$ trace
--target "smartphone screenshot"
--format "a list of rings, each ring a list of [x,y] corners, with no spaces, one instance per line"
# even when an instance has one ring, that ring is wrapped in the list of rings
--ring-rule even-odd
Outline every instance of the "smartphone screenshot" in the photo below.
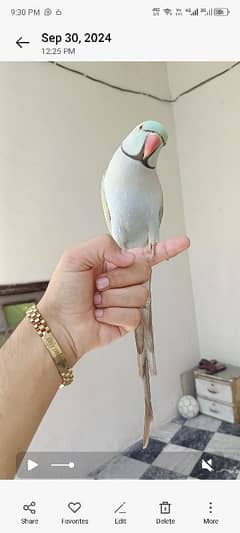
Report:
[[[240,8],[235,2],[154,1],[113,3],[107,0],[88,2],[61,1],[9,2],[2,0],[0,8],[0,499],[0,531],[4,533],[84,531],[94,533],[170,531],[180,533],[210,531],[238,533],[240,462],[240,338],[239,315],[240,289],[240,165],[239,161],[240,113],[240,55],[239,32]]]

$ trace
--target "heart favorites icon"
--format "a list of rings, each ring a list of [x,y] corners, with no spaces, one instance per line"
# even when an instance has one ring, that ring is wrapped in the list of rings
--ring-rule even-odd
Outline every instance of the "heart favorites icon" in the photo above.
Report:
[[[79,511],[81,507],[81,503],[79,502],[71,502],[68,504],[68,508],[74,513],[78,512]]]

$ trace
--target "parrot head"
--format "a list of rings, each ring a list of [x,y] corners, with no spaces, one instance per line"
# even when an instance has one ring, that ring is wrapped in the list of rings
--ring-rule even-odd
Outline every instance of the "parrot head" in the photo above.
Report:
[[[161,149],[167,143],[168,135],[166,128],[159,122],[149,120],[142,123],[135,127],[122,143],[121,148],[124,154],[133,159],[141,162],[146,167],[150,169],[155,169],[156,167],[158,157]]]

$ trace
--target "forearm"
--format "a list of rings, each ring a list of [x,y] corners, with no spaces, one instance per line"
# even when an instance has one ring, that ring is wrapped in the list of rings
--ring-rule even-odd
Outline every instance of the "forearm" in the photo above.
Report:
[[[18,453],[26,451],[39,424],[61,383],[61,378],[47,350],[27,318],[25,318],[2,348],[0,352],[0,478],[4,479],[14,477],[16,470],[16,458]]]
[[[189,246],[189,241],[186,237],[157,244],[154,257],[150,261],[147,249],[135,249],[131,251],[122,251],[111,237],[106,235],[83,243],[64,253],[53,274],[45,294],[39,303],[38,308],[61,348],[69,367],[73,366],[83,355],[92,349],[106,345],[130,331],[136,330],[140,320],[140,309],[146,303],[148,295],[142,284],[148,280],[151,267],[178,254]],[[16,454],[26,451],[61,382],[59,373],[47,349],[27,318],[25,318],[0,351],[0,478],[12,478],[16,470]],[[103,285],[99,283],[99,278],[106,278]]]

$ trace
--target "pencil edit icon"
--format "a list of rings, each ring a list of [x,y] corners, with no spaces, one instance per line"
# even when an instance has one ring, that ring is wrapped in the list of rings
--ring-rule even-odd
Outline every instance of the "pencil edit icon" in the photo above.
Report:
[[[114,511],[115,515],[116,513],[121,514],[126,514],[126,512],[125,508],[126,502],[124,502],[120,504]]]

